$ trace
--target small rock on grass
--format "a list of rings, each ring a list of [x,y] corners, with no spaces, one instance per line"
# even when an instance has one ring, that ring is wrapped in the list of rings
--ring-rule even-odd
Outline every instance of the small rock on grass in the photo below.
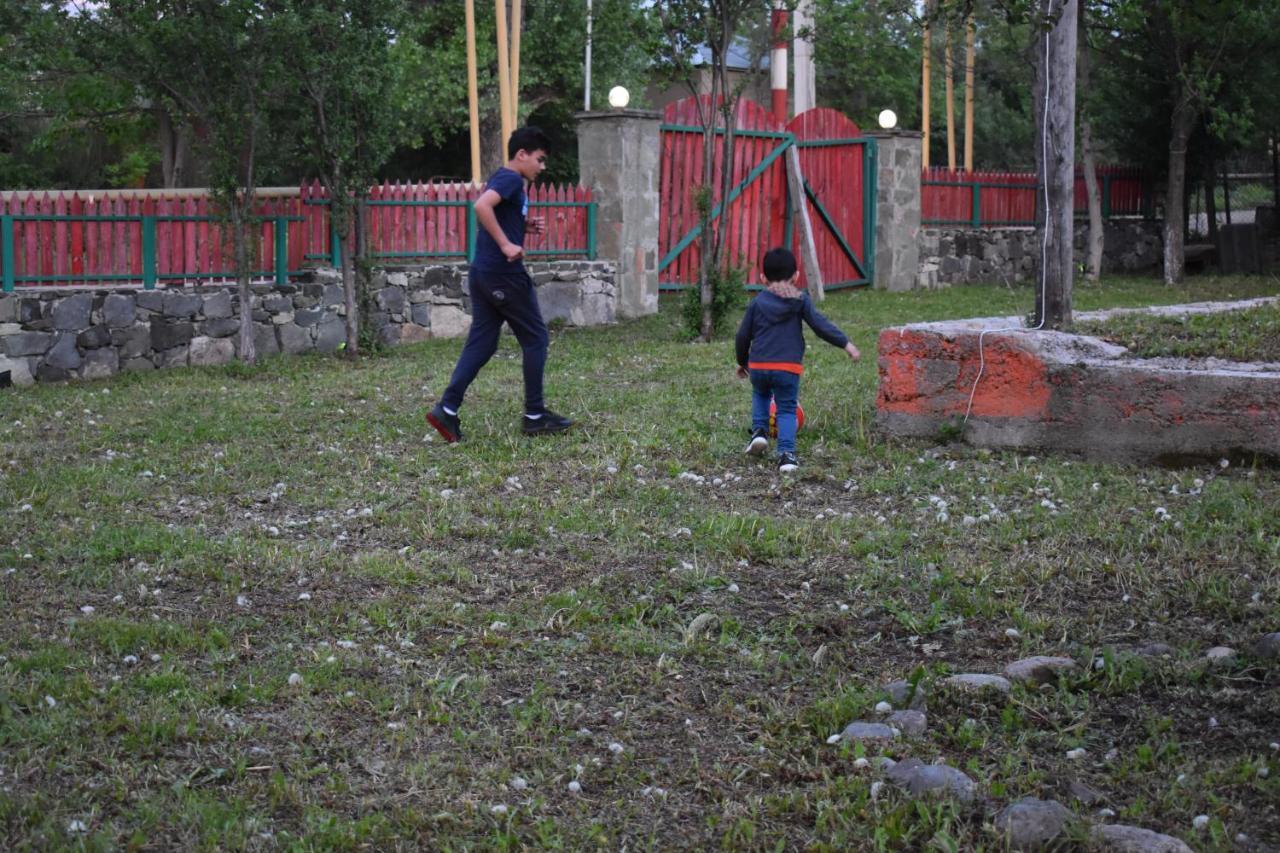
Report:
[[[1205,658],[1210,664],[1219,665],[1228,664],[1234,661],[1237,655],[1236,651],[1233,648],[1224,646],[1216,646],[1208,650],[1205,654]]]
[[[899,734],[898,730],[888,725],[868,722],[855,722],[848,725],[842,733],[842,738],[846,740],[866,742],[889,741],[895,740]]]
[[[914,710],[902,710],[893,713],[886,720],[887,724],[898,729],[908,737],[920,737],[927,731],[927,717],[924,713]]]
[[[961,692],[974,693],[994,692],[1004,694],[1008,694],[1012,688],[1009,680],[1001,676],[988,674],[966,673],[948,677],[942,683],[946,686]]]
[[[1060,673],[1072,671],[1078,668],[1076,662],[1070,658],[1047,656],[1033,656],[1010,663],[1004,670],[1004,675],[1012,681],[1031,683],[1046,683],[1054,681]]]
[[[1118,853],[1192,853],[1192,849],[1179,839],[1139,827],[1115,824],[1094,826],[1090,838],[1103,850]]]
[[[915,797],[948,797],[964,803],[970,803],[975,799],[977,792],[977,785],[972,779],[958,769],[944,765],[927,765],[915,758],[902,760],[887,771],[888,780]]]
[[[1280,631],[1263,635],[1254,645],[1251,650],[1253,655],[1259,658],[1271,660],[1280,659]]]
[[[1007,806],[996,815],[994,821],[996,828],[1014,850],[1038,850],[1047,848],[1066,832],[1068,826],[1074,818],[1073,813],[1056,801],[1045,801],[1030,796]]]
[[[1135,655],[1148,658],[1161,657],[1172,657],[1175,653],[1175,649],[1171,646],[1167,644],[1159,642],[1152,642],[1135,647],[1132,651]]]
[[[926,711],[926,699],[924,685],[917,683],[913,692],[911,682],[904,680],[896,680],[884,686],[884,690],[887,694],[890,702],[896,707],[908,707],[912,710]]]
[[[1073,779],[1066,784],[1066,792],[1068,797],[1086,806],[1098,805],[1106,802],[1106,796],[1088,785]]]

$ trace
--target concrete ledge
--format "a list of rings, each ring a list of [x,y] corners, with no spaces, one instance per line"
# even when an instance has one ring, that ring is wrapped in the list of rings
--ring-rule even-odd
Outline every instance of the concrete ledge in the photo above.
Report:
[[[935,438],[948,429],[961,429],[963,438],[976,446],[1064,450],[1107,461],[1173,462],[1227,456],[1259,456],[1280,461],[1280,364],[1249,364],[1210,359],[1130,359],[1123,348],[1092,337],[1027,329],[1020,318],[1011,317],[909,325],[883,330],[878,345],[880,382],[877,400],[877,426],[891,435]],[[1239,309],[1268,301],[1254,300],[1245,303],[1181,306],[1181,313]],[[1094,319],[1106,314],[1077,314],[1077,319]],[[1167,307],[1159,313],[1180,313]]]

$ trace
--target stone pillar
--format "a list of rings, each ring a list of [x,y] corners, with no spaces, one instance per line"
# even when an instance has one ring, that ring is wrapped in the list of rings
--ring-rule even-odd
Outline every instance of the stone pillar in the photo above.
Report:
[[[593,189],[597,207],[597,258],[617,263],[618,314],[626,319],[656,313],[658,309],[658,246],[660,151],[660,113],[644,110],[627,109],[576,114],[581,182]]]
[[[877,191],[876,205],[875,287],[895,291],[910,290],[916,286],[919,269],[919,243],[921,224],[921,201],[922,133],[918,131],[895,130],[865,131],[866,136],[877,139],[878,148]]]

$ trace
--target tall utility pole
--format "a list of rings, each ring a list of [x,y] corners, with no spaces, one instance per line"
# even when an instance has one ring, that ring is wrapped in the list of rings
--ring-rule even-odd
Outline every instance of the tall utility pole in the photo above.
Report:
[[[974,14],[971,10],[966,21],[965,97],[964,154],[964,168],[966,172],[973,172],[974,95],[976,40],[976,27]]]
[[[798,115],[816,106],[816,91],[813,46],[813,34],[815,23],[813,8],[813,0],[800,0],[795,11],[793,21],[793,63],[794,67],[793,80],[794,91],[792,107],[794,115]]]
[[[592,31],[593,23],[592,0],[586,0],[586,39],[584,65],[584,102],[583,111],[591,111],[591,82],[592,60]]]
[[[481,165],[477,68],[475,12],[474,4],[475,0],[465,0],[465,21],[467,48],[468,95],[470,130],[470,146],[471,182],[478,185],[481,181]]]
[[[946,113],[946,129],[948,168],[953,173],[956,169],[956,152],[954,118],[954,75],[952,45],[952,27],[948,18],[944,22],[945,41],[944,54],[945,78]]]
[[[922,166],[927,169],[930,165],[930,145],[931,141],[930,124],[930,92],[931,84],[930,75],[931,35],[930,18],[933,8],[933,0],[926,0],[925,15],[923,27],[921,108],[923,140],[922,157]]]
[[[1037,75],[1033,95],[1036,121],[1037,209],[1037,230],[1040,280],[1036,300],[1036,325],[1041,328],[1061,329],[1070,327],[1072,319],[1074,204],[1075,116],[1078,0],[1040,0],[1037,14],[1044,27],[1044,34],[1037,39]]]
[[[771,109],[777,121],[785,123],[788,119],[788,87],[787,46],[785,35],[789,15],[785,7],[775,7],[771,12],[771,41],[770,64],[771,92]]]

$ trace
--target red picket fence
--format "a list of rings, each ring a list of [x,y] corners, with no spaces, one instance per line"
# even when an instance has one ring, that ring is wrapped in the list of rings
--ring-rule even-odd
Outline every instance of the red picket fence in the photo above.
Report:
[[[175,191],[163,194],[123,191],[89,195],[79,192],[0,193],[0,271],[6,291],[18,286],[110,286],[183,282],[215,285],[235,278],[230,239],[204,191]],[[476,232],[472,207],[480,189],[461,184],[382,184],[371,188],[367,217],[370,250],[374,259],[397,263],[466,257]],[[318,182],[293,190],[264,190],[254,208],[255,223],[250,248],[255,279],[282,283],[312,267],[334,263],[334,246],[326,195]],[[547,233],[527,237],[527,254],[534,257],[595,257],[595,205],[589,189],[573,186],[534,185],[529,197],[531,214],[545,216]]]
[[[922,223],[928,225],[966,225],[973,227],[1028,226],[1035,224],[1036,198],[1036,174],[1026,172],[953,172],[944,168],[930,168],[922,172]],[[1129,167],[1104,166],[1097,169],[1102,186],[1103,217],[1144,215],[1150,206],[1142,171]],[[1078,216],[1087,212],[1086,185],[1078,169],[1075,187],[1075,209]]]

